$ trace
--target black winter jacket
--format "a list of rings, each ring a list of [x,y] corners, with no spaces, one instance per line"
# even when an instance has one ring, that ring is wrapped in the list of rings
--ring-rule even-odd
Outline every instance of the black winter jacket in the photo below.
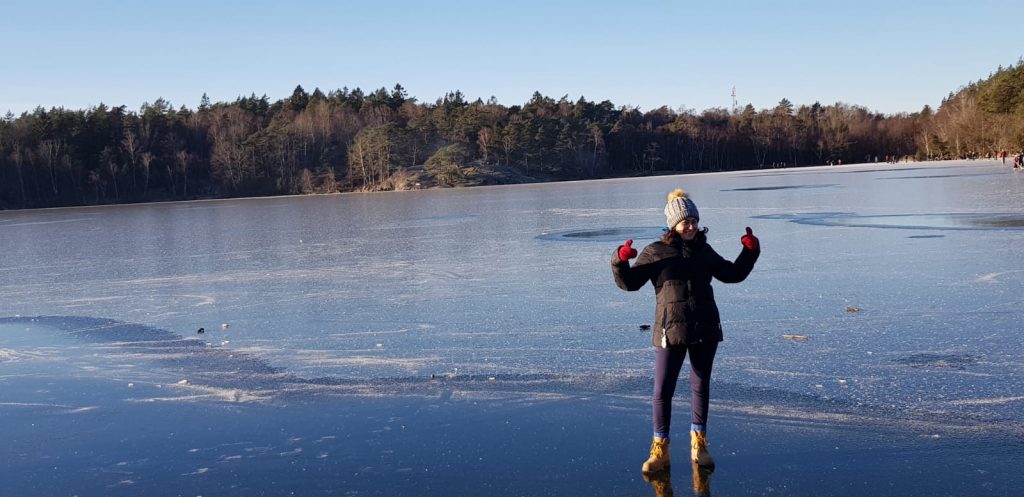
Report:
[[[612,260],[612,270],[617,286],[628,291],[637,291],[649,281],[655,286],[656,309],[651,343],[657,347],[668,347],[723,340],[720,317],[711,285],[712,277],[726,283],[742,282],[752,270],[761,250],[743,249],[734,263],[724,259],[708,244],[705,233],[699,232],[693,241],[669,245],[660,240],[645,247],[633,266],[619,260],[617,248]]]

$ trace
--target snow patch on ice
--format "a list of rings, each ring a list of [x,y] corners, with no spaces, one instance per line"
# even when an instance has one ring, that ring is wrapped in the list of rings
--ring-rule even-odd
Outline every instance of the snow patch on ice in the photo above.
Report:
[[[1011,397],[1000,397],[980,399],[964,399],[952,401],[949,404],[958,405],[991,405],[1004,404],[1021,401],[1024,401],[1024,396],[1015,396]]]
[[[58,410],[67,413],[80,413],[92,411],[99,408],[95,406],[77,407],[60,404],[39,403],[21,402],[0,402],[0,407],[27,408],[41,408]]]
[[[1006,275],[1024,273],[1024,270],[1010,270],[1006,271],[988,273],[978,276],[975,281],[981,283],[997,283],[1001,281],[999,278]]]
[[[174,387],[192,391],[197,393],[189,395],[144,398],[138,399],[129,399],[131,402],[180,402],[215,401],[237,403],[254,403],[267,402],[273,398],[274,392],[251,390],[253,391],[231,388],[224,388],[186,383],[175,383]]]
[[[47,357],[43,354],[32,352],[25,352],[7,348],[0,348],[0,362],[14,362],[30,360],[41,359]]]

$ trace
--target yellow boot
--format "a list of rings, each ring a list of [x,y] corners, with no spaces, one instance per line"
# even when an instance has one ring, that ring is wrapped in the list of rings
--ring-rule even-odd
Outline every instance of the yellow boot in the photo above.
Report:
[[[692,462],[693,482],[693,492],[696,497],[710,497],[710,491],[709,478],[712,471],[711,469],[699,466],[696,462]]]
[[[643,474],[645,480],[652,485],[655,497],[674,497],[674,493],[671,482],[671,477],[669,472],[663,472],[655,475]]]
[[[656,473],[670,469],[669,438],[653,437],[649,460],[645,461],[642,467],[642,472],[647,474]]]
[[[691,461],[702,467],[714,467],[715,464],[713,459],[707,449],[706,432],[702,431],[691,431]]]

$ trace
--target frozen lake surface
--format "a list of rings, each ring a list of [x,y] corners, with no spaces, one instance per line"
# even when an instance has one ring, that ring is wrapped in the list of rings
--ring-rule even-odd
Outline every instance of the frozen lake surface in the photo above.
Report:
[[[1024,417],[1024,177],[993,160],[777,170],[463,189],[0,212],[0,412],[28,407],[58,413],[86,412],[124,401],[276,405],[349,395],[450,395],[453,391],[494,398],[596,394],[647,398],[653,358],[645,325],[653,320],[653,288],[627,294],[615,287],[608,264],[615,247],[628,237],[640,248],[660,236],[665,193],[680,185],[694,197],[714,248],[726,258],[738,255],[744,226],[751,226],[762,243],[763,253],[748,281],[735,285],[715,284],[725,337],[717,358],[712,403],[720,408],[817,419],[844,416],[1020,432]],[[85,395],[78,383],[108,386],[101,397]]]
[[[993,162],[948,163],[766,171],[418,192],[217,201],[0,213],[0,317],[69,316],[64,328],[93,327],[92,318],[151,328],[205,343],[213,363],[240,352],[266,368],[302,379],[397,381],[459,376],[548,378],[562,382],[620,381],[650,375],[651,353],[643,326],[653,319],[653,289],[628,294],[615,287],[607,264],[613,249],[627,237],[642,246],[659,236],[664,194],[679,185],[695,196],[712,244],[726,257],[735,257],[744,226],[753,226],[765,250],[752,276],[741,285],[716,284],[726,338],[716,363],[716,383],[806,395],[884,409],[925,411],[1018,422],[1024,417],[1024,176]],[[173,347],[141,356],[127,347],[112,349],[110,343],[136,341],[129,326],[103,340],[69,336],[10,318],[0,334],[0,368],[17,371],[51,367],[53,358],[76,373],[164,382],[152,361],[181,352]],[[275,396],[284,383],[234,385]],[[106,353],[95,355],[88,350],[101,344]]]

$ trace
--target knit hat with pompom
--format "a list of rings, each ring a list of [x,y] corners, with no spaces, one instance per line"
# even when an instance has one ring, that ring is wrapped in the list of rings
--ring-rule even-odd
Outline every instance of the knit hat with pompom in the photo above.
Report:
[[[666,224],[669,229],[673,229],[681,221],[686,218],[694,218],[699,220],[699,214],[695,203],[689,198],[684,190],[678,188],[667,195],[667,203],[664,209],[664,213],[666,217]]]

